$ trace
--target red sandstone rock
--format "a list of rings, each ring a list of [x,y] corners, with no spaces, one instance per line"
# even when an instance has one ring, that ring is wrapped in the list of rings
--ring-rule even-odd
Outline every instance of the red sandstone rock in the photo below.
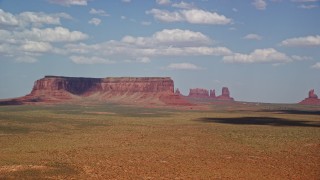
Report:
[[[172,79],[168,77],[124,77],[102,78],[84,78],[72,77],[50,76],[46,76],[43,78],[36,81],[32,90],[31,93],[23,97],[9,100],[0,104],[34,103],[39,102],[60,102],[68,100],[74,100],[87,97],[99,100],[106,101],[126,102],[133,103],[139,102],[150,103],[165,103],[160,101],[160,97],[169,96],[174,95],[174,84]],[[166,103],[170,101],[167,99]]]
[[[314,89],[311,89],[308,94],[308,98],[306,98],[302,101],[298,103],[300,104],[307,105],[320,105],[320,99],[318,99],[318,96],[314,93]]]
[[[216,98],[215,90],[213,89],[214,90],[210,90],[210,98]]]
[[[197,88],[193,89],[190,89],[188,97],[204,98],[209,98],[209,93],[207,89]]]
[[[175,95],[181,95],[181,93],[178,87],[175,92]]]
[[[223,87],[222,90],[222,95],[218,96],[217,99],[217,100],[230,101],[234,101],[234,100],[231,96],[230,98],[230,93],[228,88],[227,87]]]
[[[307,98],[318,98],[318,96],[314,93],[314,89],[311,89],[308,94],[309,94],[309,97]]]

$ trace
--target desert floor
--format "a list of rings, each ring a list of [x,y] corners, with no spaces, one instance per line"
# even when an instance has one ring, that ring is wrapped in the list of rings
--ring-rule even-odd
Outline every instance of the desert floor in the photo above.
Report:
[[[320,175],[320,108],[294,105],[250,104],[224,105],[210,105],[209,109],[204,110],[123,106],[112,104],[103,104],[69,105],[58,105],[0,106],[0,179],[318,179]]]

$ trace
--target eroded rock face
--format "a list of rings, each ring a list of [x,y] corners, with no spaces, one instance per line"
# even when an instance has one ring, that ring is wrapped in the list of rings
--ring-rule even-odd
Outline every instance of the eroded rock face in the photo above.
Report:
[[[314,89],[311,89],[308,94],[308,98],[306,98],[302,101],[298,103],[300,104],[309,105],[320,105],[320,99],[318,99],[318,96],[314,93]]]
[[[216,98],[215,90],[213,89],[214,90],[210,90],[210,98]]]
[[[222,94],[221,95],[217,97],[217,100],[231,101],[235,100],[231,97],[230,98],[230,93],[228,88],[227,87],[223,87],[222,90]]]
[[[314,93],[314,89],[311,89],[308,94],[309,94],[308,98],[318,98],[318,96]]]
[[[220,96],[216,96],[215,90],[214,89],[210,90],[200,88],[190,89],[189,95],[186,97],[195,98],[202,98],[214,100],[225,101],[234,101],[234,100],[230,95],[229,89],[227,87],[223,87],[222,90],[222,94]]]
[[[206,89],[198,88],[194,88],[196,89],[190,89],[188,97],[189,95],[189,97],[204,98],[209,98],[209,91]]]
[[[174,83],[172,79],[168,77],[121,77],[99,78],[66,77],[56,76],[45,76],[45,77],[36,81],[30,94],[20,98],[16,98],[15,101],[26,103],[45,102],[53,102],[78,99],[87,97],[94,98],[98,100],[107,101],[135,102],[142,101],[146,102],[149,101],[152,103],[158,103],[160,97],[174,95]]]

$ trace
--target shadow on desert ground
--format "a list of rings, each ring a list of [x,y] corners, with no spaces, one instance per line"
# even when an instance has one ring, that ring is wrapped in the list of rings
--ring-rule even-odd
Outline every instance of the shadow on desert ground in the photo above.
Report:
[[[199,121],[206,123],[221,123],[225,124],[244,125],[260,125],[279,126],[287,126],[306,127],[320,127],[320,125],[318,122],[306,121],[287,120],[287,119],[268,117],[239,117],[235,118],[201,118],[196,120]]]

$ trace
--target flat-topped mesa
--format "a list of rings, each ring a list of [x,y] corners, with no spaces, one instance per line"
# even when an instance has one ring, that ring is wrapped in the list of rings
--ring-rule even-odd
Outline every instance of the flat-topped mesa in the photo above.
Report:
[[[130,103],[138,103],[136,102],[151,104],[166,104],[171,103],[169,97],[174,96],[174,81],[169,77],[118,77],[96,78],[73,77],[53,76],[45,76],[45,77],[36,81],[30,94],[20,98],[15,98],[14,100],[21,103],[35,103],[40,102],[49,103],[57,103],[72,100],[79,100],[83,98],[91,100]],[[179,97],[175,97],[176,99],[175,104],[179,104]],[[166,102],[162,101],[164,98]]]
[[[314,93],[314,89],[311,89],[308,94],[308,98],[306,98],[302,101],[298,103],[300,104],[307,105],[320,105],[320,100],[316,94]]]
[[[196,89],[190,89],[188,97],[203,98],[209,98],[209,91],[206,89],[198,88],[194,88]]]
[[[216,98],[217,100],[230,101],[234,101],[234,100],[231,96],[230,98],[230,93],[228,88],[227,87],[223,87],[222,90],[222,94]]]
[[[31,94],[37,94],[37,92],[46,91],[58,91],[63,90],[75,95],[88,95],[99,92],[102,93],[106,92],[111,93],[148,93],[173,93],[174,84],[171,78],[165,77],[122,77],[100,78],[62,77],[57,76],[46,76],[41,79],[36,81],[32,90]]]

